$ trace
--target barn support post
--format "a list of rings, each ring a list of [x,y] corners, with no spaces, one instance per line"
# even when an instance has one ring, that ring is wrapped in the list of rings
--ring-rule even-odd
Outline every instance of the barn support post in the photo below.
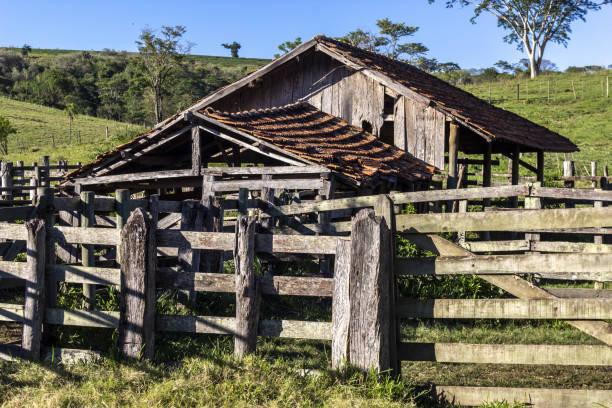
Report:
[[[514,147],[513,152],[511,156],[511,185],[519,185],[519,171],[520,149],[520,145],[515,143]],[[511,202],[511,208],[518,208],[518,197],[512,197]]]
[[[483,155],[483,169],[482,173],[483,177],[483,187],[491,187],[492,181],[492,143],[488,142],[485,147],[485,151]],[[491,203],[491,199],[483,199],[483,211],[486,211],[486,207],[490,207]],[[482,234],[482,239],[487,241],[490,240],[490,232],[485,230]]]
[[[95,223],[94,206],[94,202],[95,196],[93,192],[85,191],[87,192],[81,192],[80,197],[81,227],[86,228],[94,227]],[[93,310],[96,302],[96,286],[92,284],[83,284],[84,306],[86,310]],[[81,253],[82,265],[89,267],[95,266],[94,250],[94,246],[90,244],[81,244]]]
[[[396,334],[394,329],[392,309],[392,297],[390,291],[392,275],[391,231],[383,217],[376,217],[372,209],[363,209],[357,213],[352,222],[349,281],[349,305],[348,352],[350,364],[366,372],[373,368],[380,372],[392,369],[395,364],[391,360],[393,354],[392,350],[396,344]]]
[[[192,174],[200,176],[201,172],[202,161],[201,144],[201,134],[199,126],[193,126],[191,130],[192,148]]]
[[[121,264],[121,280],[119,334],[118,343],[120,355],[124,358],[143,358],[151,360],[154,358],[155,335],[155,291],[156,249],[155,232],[150,219],[144,210],[140,207],[133,211],[121,232],[120,254]]]
[[[460,129],[458,124],[452,123],[450,124],[449,143],[449,155],[448,170],[448,174],[447,189],[453,189],[457,188],[458,167],[457,162],[458,158]]]
[[[27,271],[28,275],[25,281],[25,293],[24,310],[22,332],[22,357],[35,361],[40,359],[40,353],[42,337],[42,324],[44,319],[45,309],[45,263],[46,229],[45,223],[42,219],[36,218],[26,222],[27,238],[26,244],[27,252]]]
[[[203,177],[201,205],[203,209],[204,222],[201,230],[211,232],[223,232],[223,198],[215,196],[214,190],[215,176],[209,175]],[[204,272],[219,273],[223,273],[223,251],[200,250],[200,263]]]
[[[247,206],[248,190],[241,188],[239,192],[239,202],[238,217],[236,223],[236,230],[234,252],[235,274],[236,306],[235,346],[234,353],[238,358],[242,358],[247,354],[254,352],[256,347],[259,317],[260,289],[257,284],[256,276],[254,267],[256,218],[247,216]]]
[[[566,160],[563,161],[564,178],[570,178],[575,176],[575,167],[574,162],[569,160],[567,156],[570,156],[566,154]],[[573,180],[569,180],[565,179],[564,184],[565,188],[574,188],[575,183]],[[575,204],[568,200],[565,204],[565,208],[575,208]]]
[[[538,151],[537,152],[537,161],[536,170],[537,168],[536,177],[536,181],[542,184],[544,183],[544,151],[540,150]]]
[[[126,189],[117,189],[115,192],[116,222],[116,228],[121,231],[128,219],[130,214],[130,190]],[[120,244],[116,248],[116,262],[120,264]]]

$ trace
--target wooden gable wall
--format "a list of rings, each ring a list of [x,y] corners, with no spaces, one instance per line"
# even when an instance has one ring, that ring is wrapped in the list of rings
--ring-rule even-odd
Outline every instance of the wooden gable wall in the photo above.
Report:
[[[266,75],[212,104],[215,109],[232,112],[283,106],[302,100],[329,114],[336,116],[359,128],[363,127],[364,122],[368,122],[374,135],[379,136],[384,123],[385,87],[375,80],[349,68],[325,54],[309,50]],[[431,108],[400,95],[395,100],[394,112],[393,135],[389,141],[418,158],[441,169],[444,169],[445,137],[445,116]]]

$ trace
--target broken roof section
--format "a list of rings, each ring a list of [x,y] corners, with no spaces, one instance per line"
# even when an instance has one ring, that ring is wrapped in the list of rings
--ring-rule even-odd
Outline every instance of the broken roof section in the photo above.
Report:
[[[384,143],[374,136],[361,130],[334,116],[327,114],[304,102],[300,102],[283,107],[236,113],[219,112],[209,108],[202,110],[203,114],[295,154],[309,161],[314,162],[360,182],[366,182],[373,178],[399,178],[409,182],[430,180],[434,172],[434,167],[393,146]]]

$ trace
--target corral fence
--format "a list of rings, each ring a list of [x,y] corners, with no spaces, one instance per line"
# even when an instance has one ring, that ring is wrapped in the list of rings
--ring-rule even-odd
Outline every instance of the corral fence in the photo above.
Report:
[[[64,179],[64,176],[71,171],[81,167],[81,163],[71,164],[64,160],[58,161],[56,165],[51,165],[49,156],[42,156],[40,162],[34,162],[30,165],[25,165],[23,161],[17,161],[16,163],[5,161],[0,161],[0,207],[24,205],[29,204],[35,204],[37,197],[37,189],[40,187],[49,187]]]
[[[173,213],[187,219],[191,202],[162,201],[156,196],[146,199],[133,199],[127,190],[118,190],[114,197],[97,197],[85,191],[77,198],[53,197],[51,189],[40,190],[37,206],[0,209],[1,221],[25,219],[35,209],[27,224],[1,223],[0,238],[27,243],[27,262],[0,262],[0,278],[26,280],[26,295],[24,305],[0,305],[0,320],[23,322],[22,344],[9,347],[4,356],[19,355],[35,359],[50,353],[57,359],[89,355],[89,351],[45,348],[44,336],[56,325],[119,328],[119,348],[122,356],[154,358],[156,332],[184,332],[234,335],[236,354],[240,356],[255,350],[257,336],[331,340],[332,366],[339,367],[347,362],[362,369],[399,372],[401,360],[441,363],[612,366],[612,331],[607,320],[612,319],[612,297],[607,289],[552,289],[538,286],[536,278],[606,282],[612,281],[612,247],[602,238],[612,233],[612,192],[587,189],[551,188],[527,185],[439,191],[424,191],[307,202],[279,206],[257,199],[248,199],[247,189],[241,189],[237,199],[216,201],[218,210],[211,218],[210,232],[167,229]],[[403,341],[399,336],[400,319],[559,319],[600,340],[600,345],[578,345],[425,343]],[[433,389],[439,399],[475,406],[486,400],[520,401],[540,407],[611,405],[611,390],[557,389],[446,386],[442,384]],[[485,299],[410,299],[399,296],[397,281],[422,276],[446,276],[461,274],[477,275],[515,298]],[[155,311],[155,290],[168,287],[189,292],[223,292],[236,294],[236,317],[159,315]],[[332,321],[259,320],[261,294],[332,297]],[[260,275],[255,272],[254,258],[264,255],[283,256],[307,253],[335,263],[333,277]],[[57,282],[83,283],[85,296],[90,299],[82,310],[57,309]],[[120,287],[120,312],[92,310],[96,284]],[[349,209],[355,213],[351,221],[314,224],[286,222],[292,216]],[[436,256],[425,258],[397,258],[393,244],[397,233]],[[488,204],[490,200],[522,197],[525,209],[469,212],[470,207]],[[410,204],[427,210],[449,200],[458,202],[459,212],[406,214],[404,206]],[[81,227],[56,225],[56,218],[75,210],[81,219]],[[221,273],[220,266],[229,250],[234,254],[235,274]],[[589,207],[541,209],[545,200],[562,200],[568,204]],[[223,213],[237,211],[233,232],[224,232]],[[66,259],[70,244],[82,246],[72,262],[56,265],[56,259]],[[163,266],[158,255],[171,253],[179,258],[179,266]],[[202,262],[193,260],[199,250],[209,266],[205,273],[196,269]],[[459,245],[441,237],[441,233],[457,233]],[[256,233],[257,222],[268,225],[264,233]],[[258,210],[258,219],[248,214]]]

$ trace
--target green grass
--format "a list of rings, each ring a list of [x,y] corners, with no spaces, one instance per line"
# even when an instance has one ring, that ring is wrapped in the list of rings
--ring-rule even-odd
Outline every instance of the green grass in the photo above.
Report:
[[[17,129],[17,133],[9,136],[8,155],[0,155],[1,160],[16,162],[21,159],[28,165],[32,162],[38,162],[41,156],[48,155],[53,163],[59,160],[67,160],[71,163],[81,162],[85,163],[94,159],[96,155],[105,152],[143,132],[144,127],[83,115],[78,115],[72,125],[72,137],[69,136],[69,119],[64,111],[35,104],[0,97],[0,115],[8,118],[13,126]],[[109,140],[106,140],[105,131],[107,125],[109,129]],[[55,140],[55,146],[53,146],[52,135]]]
[[[257,68],[269,62],[269,59],[255,58],[236,58],[221,56],[195,55],[189,55],[187,58],[198,62],[202,64],[214,65],[220,68],[233,68],[237,67],[252,70]],[[33,48],[29,56],[32,60],[44,60],[53,59],[59,56],[64,56],[72,54],[79,54],[83,52],[88,52],[94,55],[105,55],[106,51],[82,50],[48,49],[43,49]],[[16,47],[0,47],[0,51],[8,51],[20,53],[22,48]],[[131,57],[135,57],[139,54],[136,52],[127,52],[126,54]]]
[[[580,148],[580,152],[571,154],[571,159],[576,161],[576,170],[578,175],[585,176],[590,169],[590,161],[597,161],[599,165],[599,175],[602,175],[603,167],[612,165],[612,97],[606,99],[602,94],[602,82],[605,86],[606,76],[612,76],[612,71],[602,71],[595,73],[553,74],[543,75],[534,80],[524,78],[480,83],[462,87],[485,101],[489,99],[489,88],[491,92],[491,99],[493,104],[518,114],[534,122],[544,126],[568,138]],[[562,176],[564,159],[562,154],[548,153],[545,157],[545,175],[550,178]],[[507,172],[507,160],[503,160],[500,166],[494,168],[494,172]],[[535,164],[535,154],[525,154],[526,161]],[[516,85],[520,85],[521,93],[520,100],[516,100]],[[548,84],[550,80],[551,98],[548,101]],[[521,168],[521,175],[531,175],[525,170]],[[572,89],[572,80],[576,91],[576,100]],[[530,91],[527,98],[527,87]]]

